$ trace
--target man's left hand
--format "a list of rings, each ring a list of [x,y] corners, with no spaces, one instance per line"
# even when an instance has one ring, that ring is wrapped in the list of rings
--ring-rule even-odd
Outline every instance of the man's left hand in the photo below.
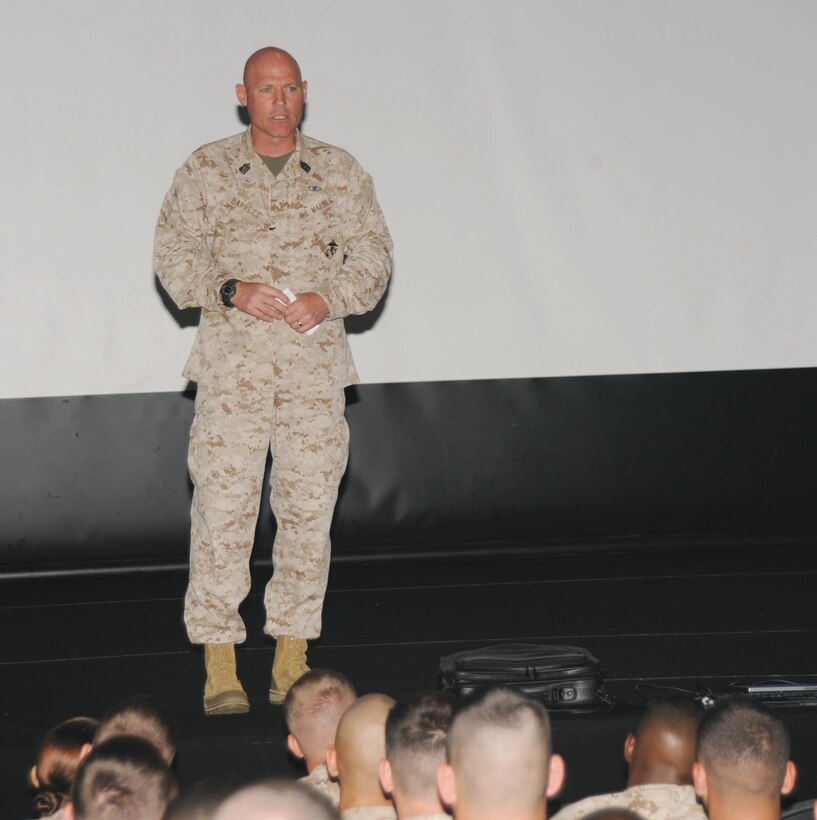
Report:
[[[324,321],[329,316],[329,310],[322,296],[315,291],[296,294],[296,300],[289,305],[283,312],[283,319],[295,332],[304,333]]]

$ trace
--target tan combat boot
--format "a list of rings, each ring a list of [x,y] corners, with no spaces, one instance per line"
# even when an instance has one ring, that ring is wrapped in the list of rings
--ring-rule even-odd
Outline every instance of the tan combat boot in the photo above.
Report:
[[[204,644],[205,665],[207,674],[204,692],[204,710],[206,715],[241,714],[249,711],[248,699],[236,674],[236,665],[234,644],[227,643],[223,644]]]
[[[307,640],[284,636],[278,636],[276,643],[276,648],[272,670],[272,680],[269,692],[269,701],[273,704],[282,704],[288,691],[297,680],[310,670],[306,663]]]

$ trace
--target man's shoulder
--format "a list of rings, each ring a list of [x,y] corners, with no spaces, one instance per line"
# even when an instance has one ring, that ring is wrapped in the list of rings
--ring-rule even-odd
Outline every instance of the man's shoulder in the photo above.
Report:
[[[339,168],[360,168],[360,164],[350,152],[338,146],[330,144],[302,134],[301,138],[301,159],[309,164],[318,163]]]
[[[567,806],[554,816],[554,820],[573,820],[598,809],[613,807],[627,808],[646,818],[654,818],[658,820],[705,820],[706,815],[696,800],[693,787],[664,784],[650,784],[631,787],[621,792],[593,796]]]
[[[228,156],[235,156],[240,152],[246,131],[211,142],[201,145],[192,152],[191,158],[212,158]]]
[[[301,782],[321,792],[328,797],[336,807],[339,802],[339,788],[338,784],[330,779],[326,765],[320,764],[311,773],[299,779]]]

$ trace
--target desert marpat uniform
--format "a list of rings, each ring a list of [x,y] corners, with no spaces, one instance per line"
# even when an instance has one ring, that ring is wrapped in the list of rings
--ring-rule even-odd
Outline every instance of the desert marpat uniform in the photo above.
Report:
[[[267,635],[317,638],[330,558],[329,528],[349,449],[342,388],[358,380],[345,333],[343,316],[370,311],[383,295],[389,278],[392,244],[370,177],[347,152],[297,133],[295,151],[276,178],[253,149],[250,131],[200,147],[179,170],[163,204],[156,229],[155,269],[178,307],[202,307],[201,322],[183,375],[198,384],[195,417],[191,432],[189,467],[194,486],[191,529],[190,581],[185,601],[185,625],[193,643],[236,643],[245,640],[245,629],[237,608],[250,589],[249,561],[258,513],[267,451],[273,452],[271,505],[278,525],[273,551],[274,573],[265,593]],[[313,335],[297,333],[281,320],[266,322],[222,305],[219,288],[232,278],[251,283],[260,282],[298,293],[316,290],[324,299],[330,314]]]
[[[567,806],[553,816],[553,820],[579,820],[592,812],[613,807],[627,809],[648,820],[707,820],[704,810],[697,802],[693,786],[681,786],[666,784],[645,784],[631,787],[622,792],[592,796]]]
[[[354,807],[345,809],[340,812],[341,820],[396,820],[396,814],[393,808],[388,806],[367,806],[365,807]]]
[[[321,793],[329,799],[336,808],[338,807],[340,798],[339,784],[331,779],[325,764],[319,764],[307,775],[299,779],[300,782]]]

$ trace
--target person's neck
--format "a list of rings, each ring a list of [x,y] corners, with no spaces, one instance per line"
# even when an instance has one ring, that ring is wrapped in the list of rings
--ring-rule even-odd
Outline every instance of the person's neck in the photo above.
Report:
[[[739,795],[732,795],[721,797],[710,793],[707,802],[706,808],[709,820],[780,820],[781,812],[779,799],[775,800]]]
[[[411,818],[420,815],[439,813],[446,813],[436,794],[429,796],[413,797],[402,793],[395,789],[392,796],[397,815],[401,818]]]
[[[258,155],[269,157],[280,157],[291,153],[295,150],[297,141],[295,135],[282,140],[274,140],[265,135],[258,132],[251,125],[250,132],[253,149]]]
[[[691,773],[692,769],[692,760],[690,760],[688,766],[668,765],[661,762],[649,763],[633,760],[629,766],[627,787],[651,785],[672,785],[677,786],[692,785]]]
[[[471,806],[461,801],[455,805],[453,813],[455,820],[545,820],[547,804],[544,800],[540,804],[528,810],[522,810],[510,811],[503,807],[488,808],[483,806]]]
[[[393,806],[392,801],[384,796],[380,789],[366,788],[344,787],[344,783],[340,781],[340,791],[339,810],[342,811],[346,809],[360,807],[385,806]]]
[[[681,778],[675,773],[664,773],[662,774],[642,774],[629,777],[627,781],[627,789],[638,786],[651,786],[656,785],[682,787],[692,786],[692,782],[681,782]]]

